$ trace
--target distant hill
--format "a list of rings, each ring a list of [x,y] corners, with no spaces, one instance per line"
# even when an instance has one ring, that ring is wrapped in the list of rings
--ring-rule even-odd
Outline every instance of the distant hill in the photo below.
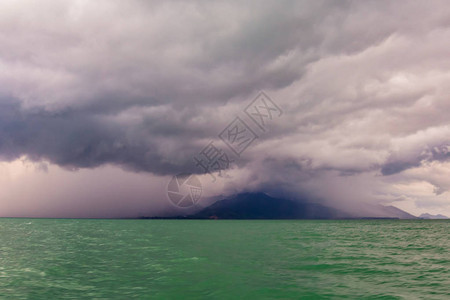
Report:
[[[419,218],[424,219],[450,219],[446,216],[441,214],[433,215],[426,213],[425,214],[421,214],[419,217]]]
[[[382,207],[382,212],[389,216],[396,218],[403,219],[417,219],[417,217],[410,214],[394,206],[384,206],[378,205]]]
[[[346,213],[337,209],[314,203],[305,203],[292,201],[287,199],[275,198],[263,193],[244,193],[220,200],[198,212],[186,217],[193,219],[343,219],[366,218],[384,218],[407,219],[414,219],[416,217],[408,213],[393,206],[383,206],[379,205],[370,207],[370,213],[364,213],[360,215]]]

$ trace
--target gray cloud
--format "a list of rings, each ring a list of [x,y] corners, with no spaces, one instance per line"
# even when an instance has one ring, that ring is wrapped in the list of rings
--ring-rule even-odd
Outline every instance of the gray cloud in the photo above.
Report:
[[[396,199],[405,195],[394,188],[394,184],[417,180],[429,182],[443,195],[448,187],[425,171],[433,163],[445,166],[449,154],[441,148],[448,143],[448,101],[450,29],[450,12],[445,2],[330,1],[268,1],[253,3],[218,1],[213,3],[170,1],[102,1],[94,2],[45,0],[38,4],[25,1],[5,1],[0,7],[0,157],[7,162],[25,155],[36,161],[47,161],[70,169],[93,168],[110,163],[132,171],[166,175],[182,172],[199,172],[191,158],[212,139],[219,143],[217,135],[260,90],[266,90],[286,112],[236,163],[236,180],[227,183],[225,190],[266,189],[298,198],[336,198],[340,203],[349,198]],[[344,186],[359,185],[352,197]],[[423,174],[408,175],[409,171]]]

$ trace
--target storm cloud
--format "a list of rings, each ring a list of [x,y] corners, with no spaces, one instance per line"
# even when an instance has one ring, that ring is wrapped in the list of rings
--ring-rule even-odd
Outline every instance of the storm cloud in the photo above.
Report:
[[[200,173],[192,159],[210,140],[227,149],[217,136],[235,116],[242,116],[245,106],[263,89],[283,110],[283,116],[273,121],[269,129],[235,161],[217,194],[260,190],[300,199],[308,198],[348,206],[357,201],[388,203],[409,201],[418,207],[431,206],[450,210],[446,197],[448,188],[450,132],[449,114],[450,60],[450,9],[445,1],[418,2],[414,1],[260,1],[256,2],[230,1],[60,1],[46,0],[38,1],[2,1],[0,9],[0,158],[6,162],[26,157],[33,162],[47,162],[69,170],[92,169],[107,165],[117,166],[127,171],[163,176],[186,172]]]

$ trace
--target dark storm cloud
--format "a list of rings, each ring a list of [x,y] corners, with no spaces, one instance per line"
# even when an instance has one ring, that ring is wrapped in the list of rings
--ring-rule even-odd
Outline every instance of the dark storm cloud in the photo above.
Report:
[[[170,161],[166,161],[163,147],[164,141],[176,138],[183,146],[185,150],[190,147],[194,149],[189,137],[182,139],[182,134],[187,132],[183,127],[186,123],[174,120],[164,126],[164,119],[160,116],[143,122],[131,127],[126,123],[109,119],[94,112],[78,111],[69,109],[51,112],[36,108],[24,111],[20,107],[18,103],[13,101],[5,101],[0,103],[1,108],[0,115],[0,149],[3,159],[13,160],[25,155],[34,160],[48,160],[63,167],[74,168],[90,168],[109,163],[115,164],[139,171],[151,171],[161,174],[167,174],[189,168],[188,157],[175,157]],[[182,148],[178,148],[179,152],[183,153]]]
[[[388,161],[382,167],[381,171],[383,175],[390,175],[398,173],[408,169],[418,167],[425,164],[435,161],[439,161],[444,162],[450,159],[449,142],[443,144],[441,143],[437,145],[426,146],[421,149],[416,149],[417,153],[411,157],[407,157],[410,155],[394,155],[388,159]]]
[[[38,13],[20,15],[20,5],[8,7],[11,15],[17,14],[17,18],[3,21],[5,47],[2,51],[2,65],[8,72],[2,76],[4,93],[12,96],[2,98],[1,140],[3,157],[11,160],[25,154],[34,159],[47,159],[59,165],[71,167],[94,167],[108,162],[137,170],[163,174],[189,170],[190,157],[198,150],[198,138],[214,138],[226,121],[216,124],[217,110],[231,99],[245,100],[259,89],[277,89],[287,86],[301,77],[307,63],[320,57],[316,50],[320,45],[324,33],[315,19],[321,19],[342,9],[333,5],[327,8],[315,4],[310,6],[289,1],[283,3],[267,2],[256,5],[233,5],[223,2],[207,5],[195,2],[187,3],[175,2],[146,5],[145,3],[123,4],[102,2],[102,6],[91,6],[76,1],[65,5],[49,1],[48,5],[54,4],[50,12],[43,11],[49,6],[36,7]],[[108,16],[101,16],[97,8],[106,10]],[[113,27],[110,19],[112,15],[117,17]],[[6,41],[7,35],[15,37]],[[170,19],[176,15],[176,22]]]
[[[412,180],[395,176],[416,169],[447,161],[448,155],[436,150],[447,141],[449,104],[447,100],[449,81],[450,13],[445,2],[335,1],[259,1],[254,3],[222,1],[209,2],[195,1],[99,1],[95,2],[46,0],[38,4],[25,1],[10,1],[0,4],[0,129],[0,155],[5,160],[13,160],[24,155],[36,161],[45,160],[69,168],[91,168],[106,164],[114,164],[126,169],[162,175],[197,171],[191,159],[210,140],[218,141],[217,135],[251,100],[259,90],[266,90],[286,112],[236,163],[241,182],[228,184],[231,191],[247,188],[275,190],[315,198],[350,198],[341,185],[357,185],[354,197],[400,197],[388,180]],[[437,185],[441,193],[445,184],[424,174],[413,176]]]

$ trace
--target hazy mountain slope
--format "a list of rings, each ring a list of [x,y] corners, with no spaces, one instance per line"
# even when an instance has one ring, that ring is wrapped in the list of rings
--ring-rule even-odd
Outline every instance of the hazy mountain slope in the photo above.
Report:
[[[376,205],[366,207],[366,211],[364,211],[359,214],[351,214],[337,209],[314,203],[303,202],[296,202],[291,200],[279,198],[275,198],[263,193],[245,193],[232,196],[218,201],[196,213],[192,214],[187,218],[204,219],[212,218],[223,219],[335,219],[358,218],[385,218],[414,219],[416,217],[408,213],[393,206],[388,206]]]

